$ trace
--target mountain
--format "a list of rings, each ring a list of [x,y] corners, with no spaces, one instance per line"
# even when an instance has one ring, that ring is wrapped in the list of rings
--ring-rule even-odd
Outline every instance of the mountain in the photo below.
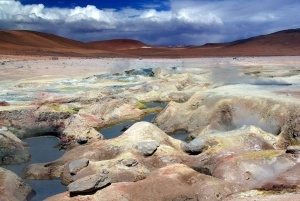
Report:
[[[0,31],[0,54],[35,55],[40,56],[44,55],[53,56],[66,56],[103,57],[143,57],[160,58],[164,57],[169,58],[192,57],[207,57],[238,56],[300,56],[300,29],[291,29],[277,32],[270,34],[258,36],[246,39],[223,43],[209,43],[202,46],[161,47],[157,46],[151,46],[137,40],[125,39],[118,39],[102,41],[94,41],[85,43],[46,33],[31,31],[6,31],[4,30]]]
[[[0,33],[0,54],[27,55],[33,55],[40,56],[44,55],[55,56],[53,55],[60,56],[103,56],[107,55],[122,56],[112,52],[101,50],[96,49],[92,46],[86,43],[81,42],[77,41],[51,34],[33,31],[21,30],[14,30],[10,31],[2,30]]]

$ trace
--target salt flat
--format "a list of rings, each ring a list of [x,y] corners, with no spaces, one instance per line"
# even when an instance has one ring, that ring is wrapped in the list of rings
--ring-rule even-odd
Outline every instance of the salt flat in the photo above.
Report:
[[[101,58],[97,59],[91,58],[74,58],[58,57],[58,60],[52,60],[52,57],[8,56],[2,55],[0,59],[0,81],[9,81],[40,80],[55,80],[63,78],[85,77],[96,74],[111,73],[123,72],[125,70],[143,68],[170,67],[199,67],[203,68],[220,67],[226,67],[261,68],[277,71],[275,70],[293,69],[300,66],[300,56],[260,57],[246,57],[202,58],[163,59],[147,59],[115,58]]]

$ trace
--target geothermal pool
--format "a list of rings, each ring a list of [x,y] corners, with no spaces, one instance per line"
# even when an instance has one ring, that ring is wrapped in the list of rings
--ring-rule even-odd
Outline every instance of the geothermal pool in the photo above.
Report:
[[[31,155],[31,160],[27,163],[1,166],[4,168],[10,170],[18,175],[18,176],[23,177],[23,170],[29,165],[35,163],[42,163],[51,161],[55,160],[60,157],[65,153],[57,149],[54,147],[58,144],[59,140],[58,138],[51,136],[46,136],[42,137],[35,137],[22,140],[29,145],[28,150]],[[46,198],[56,194],[61,193],[67,191],[66,186],[62,185],[60,179],[42,180],[36,180],[24,179],[27,184],[29,184],[36,194],[30,201],[40,201],[46,199]]]
[[[22,178],[24,176],[23,171],[28,165],[35,163],[44,163],[56,160],[62,156],[65,152],[58,150],[60,149],[55,148],[59,141],[58,137],[50,136],[39,137],[29,138],[22,140],[29,145],[28,150],[31,155],[31,160],[27,163],[11,165],[6,165],[0,166],[6,169],[10,170],[15,173]],[[26,183],[30,185],[35,192],[34,198],[32,197],[31,201],[38,201],[43,200],[51,196],[67,191],[67,187],[62,184],[60,179],[42,180],[38,180],[24,179]],[[135,123],[140,121],[144,121],[151,122],[152,118],[153,120],[157,114],[157,113],[153,114],[150,114],[139,120],[125,122],[121,124],[115,125],[111,127],[99,130],[99,132],[104,135],[105,139],[109,139],[114,138],[119,136],[123,133],[122,129],[131,127]],[[187,133],[183,131],[179,131],[172,135],[170,135],[174,138],[184,141],[187,137]],[[147,108],[156,107],[160,107],[165,108],[167,105],[167,103],[145,103]]]
[[[154,119],[157,114],[156,112],[155,114],[151,114],[147,115],[143,118],[139,120],[125,122],[120,124],[115,125],[111,127],[103,129],[100,129],[99,132],[106,138],[104,139],[109,139],[114,138],[119,136],[126,130],[131,126],[136,123],[141,121],[145,121],[150,122]],[[188,134],[184,131],[179,131],[169,136],[183,141],[187,140],[186,139]],[[151,102],[150,103],[146,103],[144,104],[148,107],[146,108],[159,107],[165,108],[167,105],[167,103],[157,103]]]

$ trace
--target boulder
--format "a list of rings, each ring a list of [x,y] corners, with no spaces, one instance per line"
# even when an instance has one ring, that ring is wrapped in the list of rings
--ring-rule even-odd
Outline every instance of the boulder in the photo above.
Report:
[[[106,186],[109,184],[111,180],[109,176],[107,175],[94,174],[80,179],[73,182],[68,185],[68,190],[72,196],[72,194],[88,193],[97,190]]]
[[[28,184],[27,184],[19,177],[14,173],[10,171],[0,167],[0,201],[25,201],[30,200],[30,198],[34,195],[34,191],[32,190]]]
[[[159,143],[157,141],[153,140],[149,140],[145,141],[142,141],[135,144],[134,143],[134,147],[137,151],[139,153],[145,156],[149,156],[153,154],[156,150],[158,146],[159,148]]]
[[[127,158],[129,159],[126,159],[122,161],[123,165],[127,166],[128,167],[132,167],[138,165],[138,161],[136,159],[132,158]]]
[[[19,139],[9,132],[0,131],[0,164],[4,165],[18,163],[23,163],[29,161],[30,157],[28,150],[24,147],[24,143],[21,141]]]
[[[70,164],[69,162],[68,168],[69,166],[69,171],[71,175],[74,175],[79,171],[84,168],[88,166],[89,162],[89,159],[87,158],[82,158],[71,162]]]

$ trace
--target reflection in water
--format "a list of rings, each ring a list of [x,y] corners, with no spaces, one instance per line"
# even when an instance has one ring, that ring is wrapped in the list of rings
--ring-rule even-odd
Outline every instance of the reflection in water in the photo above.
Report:
[[[185,131],[177,131],[177,132],[171,135],[170,136],[176,139],[183,141],[187,141],[187,139],[188,133]]]
[[[140,120],[131,121],[129,122],[125,122],[121,124],[115,125],[111,127],[104,129],[99,130],[100,133],[103,134],[104,138],[107,139],[111,139],[119,136],[128,128],[137,122],[144,121],[151,122],[151,120],[157,115],[155,114],[151,114],[146,116],[142,119]]]
[[[22,178],[23,175],[23,171],[29,164],[38,163],[43,163],[52,161],[57,159],[62,156],[64,152],[58,150],[54,147],[58,144],[58,138],[51,136],[46,136],[44,137],[40,137],[30,138],[23,140],[31,147],[27,148],[31,155],[31,159],[28,163],[13,165],[6,165],[2,167],[11,171],[15,173]],[[37,193],[30,201],[39,201],[56,194],[61,193],[66,191],[66,186],[62,185],[60,179],[44,180],[35,180],[25,179],[25,182],[30,185],[32,189]]]
[[[99,130],[100,133],[103,134],[104,138],[107,139],[111,139],[119,136],[129,128],[129,127],[138,122],[143,121],[151,122],[156,116],[158,114],[151,114],[146,116],[143,118],[144,119],[127,122],[126,122],[104,129]],[[187,137],[187,132],[183,131],[179,131],[174,134],[170,135],[172,137],[180,140],[185,141]],[[150,103],[146,103],[144,104],[148,107],[146,108],[156,107],[160,107],[165,108],[167,104],[165,103],[156,103],[152,102]]]

